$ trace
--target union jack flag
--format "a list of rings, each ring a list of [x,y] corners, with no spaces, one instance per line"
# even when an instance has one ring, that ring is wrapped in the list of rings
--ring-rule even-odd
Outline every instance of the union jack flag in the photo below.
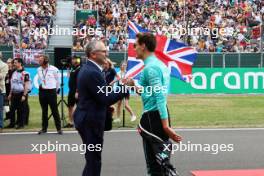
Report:
[[[156,57],[164,63],[168,67],[171,76],[178,78],[183,81],[190,82],[191,78],[192,70],[192,66],[195,61],[197,57],[197,52],[194,48],[190,47],[183,43],[180,43],[175,40],[168,39],[166,36],[156,35],[157,46],[155,52]],[[149,32],[149,31],[130,21],[128,21],[128,32],[129,36],[128,41],[128,59],[126,77],[131,77],[137,79],[141,71],[144,67],[143,61],[136,59],[136,53],[134,48],[134,44],[136,39],[136,34],[140,32],[140,33]]]

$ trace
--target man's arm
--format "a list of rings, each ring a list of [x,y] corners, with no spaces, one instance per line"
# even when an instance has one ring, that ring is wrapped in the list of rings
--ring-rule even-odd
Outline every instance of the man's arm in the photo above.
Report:
[[[8,97],[9,102],[11,99],[13,86],[12,81],[13,73],[10,79],[10,91]]]
[[[24,81],[24,90],[23,94],[25,97],[28,93],[29,89],[29,85],[30,81],[29,74],[25,74]]]
[[[8,66],[5,64],[3,64],[3,66],[0,71],[0,80],[1,80],[5,79],[6,75],[8,72]]]
[[[78,91],[77,87],[78,83],[78,77],[80,70],[80,66],[76,71],[76,78],[75,76],[76,82],[76,86],[75,84],[76,88],[75,99],[78,99]]]
[[[176,142],[180,142],[182,140],[181,136],[177,135],[173,129],[169,126],[168,120],[168,116],[166,98],[166,92],[162,92],[164,91],[162,83],[162,74],[160,70],[159,69],[149,68],[146,72],[149,84],[152,88],[152,93],[156,100],[156,105],[160,114],[162,125],[163,129],[165,132],[169,137],[170,138]]]
[[[126,78],[123,80],[125,85],[130,86],[132,86],[133,87],[135,92],[136,92],[140,97],[143,90],[143,87],[139,85],[139,86],[136,85],[134,80],[132,79],[134,78]]]
[[[174,130],[169,126],[168,119],[163,119],[161,120],[163,129],[165,132],[169,137],[170,138],[174,141],[178,143],[182,140],[182,137],[176,134]]]
[[[60,87],[60,80],[61,82],[59,74],[59,71],[56,67],[56,70],[54,72],[54,76],[56,80],[56,88],[57,92]],[[62,74],[61,76],[63,76]]]
[[[119,75],[117,74],[115,70],[114,69],[112,74],[116,75],[114,76],[114,80],[108,85],[111,85],[112,87],[113,84],[121,79]]]
[[[166,119],[168,118],[167,105],[165,92],[163,92],[164,88],[163,90],[162,79],[162,74],[160,70],[158,69],[153,68],[149,68],[142,74],[146,74],[146,77],[148,81],[149,85],[152,89],[152,92],[151,92],[154,97],[156,101],[156,105],[161,117],[161,119]]]
[[[100,104],[106,105],[109,106],[115,103],[123,98],[128,95],[128,90],[127,93],[125,92],[114,93],[113,91],[110,90],[113,90],[111,86],[106,87],[108,86],[107,85],[103,77],[100,73],[100,72],[95,71],[91,73],[90,73],[88,77],[87,86],[89,90],[92,94],[97,102]]]

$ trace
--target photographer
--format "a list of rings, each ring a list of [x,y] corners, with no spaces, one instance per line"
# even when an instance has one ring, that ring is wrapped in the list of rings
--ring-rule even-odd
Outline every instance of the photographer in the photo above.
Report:
[[[68,87],[69,85],[68,103],[69,123],[63,128],[71,128],[74,126],[73,123],[73,117],[74,107],[76,104],[78,99],[77,84],[77,77],[81,67],[81,58],[77,56],[73,56],[71,59],[71,68],[69,74],[69,82]]]

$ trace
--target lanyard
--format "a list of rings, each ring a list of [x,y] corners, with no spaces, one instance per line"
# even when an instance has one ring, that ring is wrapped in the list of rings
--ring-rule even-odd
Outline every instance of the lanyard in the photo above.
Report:
[[[75,72],[76,70],[80,68],[80,66],[79,66],[75,68],[71,68],[71,72]]]
[[[42,80],[45,85],[46,83],[46,78],[49,66],[48,68],[47,66],[47,69],[44,75],[43,68],[42,71],[43,80]]]

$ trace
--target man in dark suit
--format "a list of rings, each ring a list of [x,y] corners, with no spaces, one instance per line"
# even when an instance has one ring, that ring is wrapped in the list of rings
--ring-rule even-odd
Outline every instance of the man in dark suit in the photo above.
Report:
[[[107,85],[103,74],[101,65],[105,64],[106,54],[106,48],[103,42],[99,41],[93,41],[88,44],[85,51],[88,59],[81,69],[78,76],[77,83],[78,97],[79,99],[76,110],[74,114],[74,120],[75,126],[79,133],[83,141],[87,148],[85,156],[86,163],[82,176],[100,176],[101,168],[101,155],[103,144],[103,138],[107,107],[115,103],[119,100],[127,96],[127,92],[113,93],[105,94]]]

